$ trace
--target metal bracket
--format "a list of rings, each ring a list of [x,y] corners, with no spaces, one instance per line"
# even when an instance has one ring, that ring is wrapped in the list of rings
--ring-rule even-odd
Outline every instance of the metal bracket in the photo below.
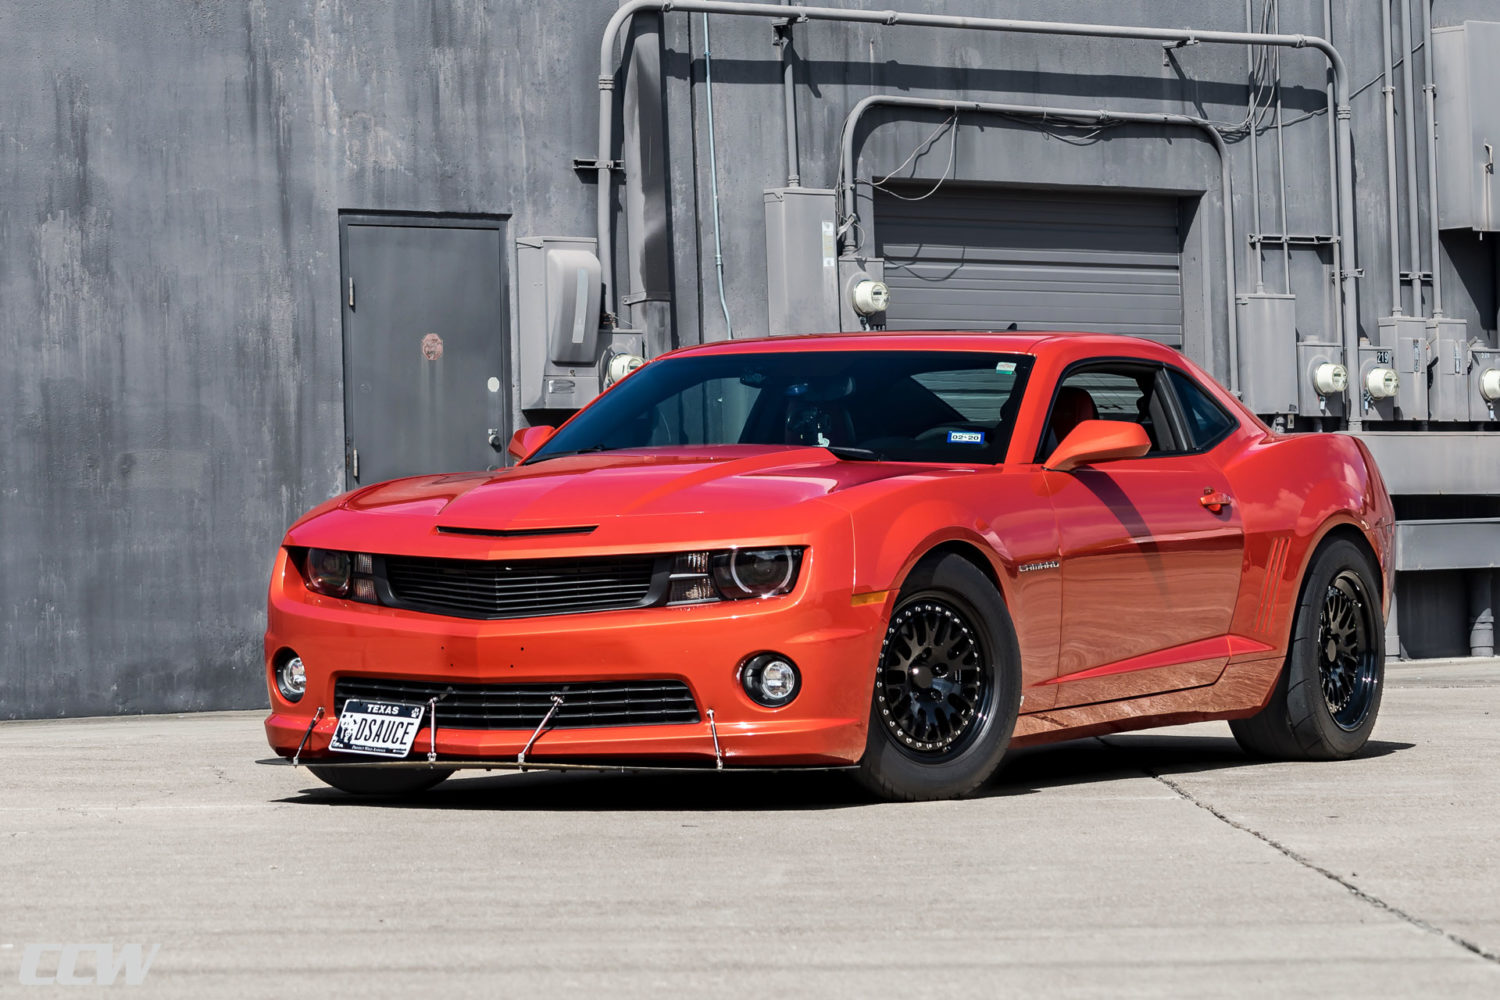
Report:
[[[560,695],[552,695],[551,700],[552,704],[531,736],[517,757],[517,766],[524,770],[526,754],[531,750],[534,744],[559,708],[563,705],[565,699]]]
[[[717,730],[715,718],[715,713],[713,709],[707,710],[707,716],[714,745],[715,758],[716,762],[716,770],[722,770],[724,765],[723,762],[723,756]]]
[[[304,748],[316,726],[325,714],[323,706],[319,706],[317,709],[313,718],[306,730],[298,747],[291,758],[291,762],[294,766],[299,764],[300,754]]]
[[[1429,271],[1401,271],[1399,274],[1400,280],[1405,281],[1415,280],[1426,283],[1432,282],[1432,273]]]
[[[1365,268],[1356,268],[1351,270],[1344,270],[1340,272],[1341,278],[1346,278],[1361,279],[1365,277]]]
[[[575,157],[572,161],[573,170],[582,173],[597,172],[602,166],[610,170],[623,173],[624,165],[622,160],[613,160],[601,161],[595,157]]]
[[[1186,39],[1182,39],[1170,42],[1162,42],[1163,55],[1162,66],[1169,66],[1171,57],[1175,50],[1186,47],[1200,44],[1199,39],[1190,37]]]
[[[428,704],[430,715],[430,736],[429,751],[426,758],[430,764],[437,760],[436,746],[437,718],[436,711],[436,704],[454,692],[451,685],[441,693],[429,699]]]

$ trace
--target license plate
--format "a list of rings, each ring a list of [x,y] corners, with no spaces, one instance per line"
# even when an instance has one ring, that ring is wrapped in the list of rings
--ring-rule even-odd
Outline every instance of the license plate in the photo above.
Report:
[[[345,702],[329,747],[333,751],[400,758],[408,756],[427,706],[351,699]]]

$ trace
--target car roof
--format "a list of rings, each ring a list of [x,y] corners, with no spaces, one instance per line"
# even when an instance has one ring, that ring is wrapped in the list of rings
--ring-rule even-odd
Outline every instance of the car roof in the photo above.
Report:
[[[1157,342],[1127,335],[1061,331],[1017,332],[884,331],[816,334],[722,341],[682,348],[672,352],[673,356],[732,353],[796,352],[826,350],[932,350],[1038,354],[1061,348],[1068,355],[1128,356],[1165,361],[1182,358],[1178,352]]]

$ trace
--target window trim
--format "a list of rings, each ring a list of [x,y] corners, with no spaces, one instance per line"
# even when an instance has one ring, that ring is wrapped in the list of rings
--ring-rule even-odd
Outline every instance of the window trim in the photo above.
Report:
[[[1121,365],[1153,370],[1154,390],[1162,400],[1172,426],[1168,428],[1173,437],[1184,446],[1180,451],[1151,451],[1140,458],[1167,458],[1205,454],[1222,442],[1242,426],[1237,418],[1231,413],[1186,370],[1169,362],[1128,356],[1108,356],[1083,359],[1067,365],[1057,378],[1048,404],[1035,450],[1034,464],[1043,464],[1049,456],[1042,454],[1059,392],[1069,377],[1081,371],[1100,366]],[[1190,425],[1176,387],[1168,375],[1168,370],[1176,371],[1191,382],[1229,421],[1226,431],[1203,443],[1198,442]]]

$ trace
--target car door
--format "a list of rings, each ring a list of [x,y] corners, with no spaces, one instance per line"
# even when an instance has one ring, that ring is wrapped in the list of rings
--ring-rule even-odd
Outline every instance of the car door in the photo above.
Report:
[[[1241,576],[1244,541],[1242,523],[1227,482],[1198,426],[1178,401],[1174,380],[1164,366],[1137,362],[1103,362],[1070,368],[1058,384],[1041,448],[1046,454],[1078,419],[1128,420],[1142,424],[1153,443],[1152,450],[1140,458],[1109,461],[1067,472],[1045,471],[1059,530],[1062,615],[1056,707],[1086,704],[1194,687],[1216,681],[1227,660],[1227,634]]]

